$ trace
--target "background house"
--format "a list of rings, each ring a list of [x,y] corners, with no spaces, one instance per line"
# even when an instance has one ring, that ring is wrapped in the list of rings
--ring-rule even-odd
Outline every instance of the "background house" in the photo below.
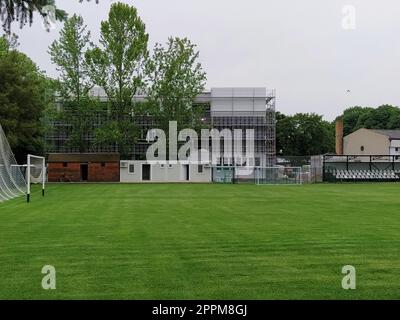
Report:
[[[343,138],[343,151],[344,155],[387,155],[400,156],[400,130],[388,130],[368,129],[362,128],[348,135]]]

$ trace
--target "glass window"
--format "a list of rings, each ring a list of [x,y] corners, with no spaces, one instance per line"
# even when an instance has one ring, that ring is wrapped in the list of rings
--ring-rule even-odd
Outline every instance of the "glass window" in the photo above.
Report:
[[[129,167],[129,173],[133,174],[134,172],[134,164],[130,164]]]

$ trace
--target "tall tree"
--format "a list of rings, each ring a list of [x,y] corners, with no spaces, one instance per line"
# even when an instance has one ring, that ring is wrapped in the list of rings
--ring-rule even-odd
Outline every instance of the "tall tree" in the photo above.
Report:
[[[372,109],[370,108],[365,108],[358,106],[353,107],[349,108],[344,112],[343,116],[344,128],[344,135],[347,135],[358,129],[356,129],[359,125],[359,120],[362,115],[370,111]]]
[[[54,41],[49,48],[49,52],[52,62],[57,66],[57,70],[60,74],[60,83],[59,90],[63,98],[67,100],[75,100],[79,101],[81,97],[86,96],[92,86],[91,82],[88,76],[87,66],[85,58],[86,51],[91,47],[90,38],[90,31],[87,31],[87,26],[85,25],[82,17],[74,14],[71,18],[67,19],[62,30],[60,32],[59,40]]]
[[[313,155],[322,154],[334,151],[334,125],[322,119],[322,116],[314,114],[305,114],[299,113],[289,117],[279,113],[277,115],[277,154],[288,156]]]
[[[42,153],[43,145],[43,129],[41,121],[44,109],[53,102],[53,92],[51,88],[50,82],[32,61],[24,54],[15,49],[11,48],[4,36],[0,40],[0,122],[19,161],[24,161],[27,153]]]
[[[197,128],[201,127],[201,120],[202,112],[201,108],[193,108],[195,98],[204,90],[206,79],[206,75],[201,65],[198,60],[199,54],[194,44],[186,38],[182,39],[178,38],[169,38],[166,48],[156,43],[151,59],[147,63],[147,74],[149,82],[148,95],[148,100],[159,125],[167,133],[169,121],[178,121],[178,130],[186,127]]]
[[[63,28],[60,33],[60,38],[52,43],[49,49],[52,61],[56,65],[60,75],[57,88],[60,95],[60,102],[62,105],[60,117],[66,123],[68,123],[70,130],[68,133],[68,146],[72,148],[76,148],[81,152],[87,152],[90,148],[88,137],[93,134],[93,123],[98,107],[98,102],[89,97],[89,91],[93,86],[89,78],[85,56],[88,49],[93,48],[90,39],[90,33],[87,29],[82,17],[74,15],[66,21]]]
[[[346,109],[343,114],[344,126],[344,134],[347,135],[361,128],[376,129],[400,129],[400,108],[395,106],[387,105],[382,105],[377,108],[363,107],[354,107]]]
[[[111,7],[107,21],[101,22],[100,46],[88,51],[86,55],[90,76],[93,82],[105,90],[110,106],[109,112],[110,120],[107,125],[97,131],[96,135],[98,143],[114,143],[118,145],[121,154],[124,158],[129,155],[137,136],[137,131],[133,120],[136,112],[133,97],[139,90],[144,88],[143,72],[148,53],[148,35],[145,30],[145,25],[138,15],[136,8],[122,3],[115,3]]]
[[[370,109],[359,118],[358,127],[362,127],[372,129],[400,129],[400,124],[395,122],[396,117],[400,114],[400,109],[396,107],[389,105],[382,105],[375,109]]]

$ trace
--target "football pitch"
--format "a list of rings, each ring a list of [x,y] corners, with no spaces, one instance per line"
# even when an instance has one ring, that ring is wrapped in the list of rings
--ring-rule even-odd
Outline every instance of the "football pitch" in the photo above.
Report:
[[[288,186],[158,184],[138,185],[108,184],[48,185],[46,198],[41,198],[39,189],[34,190],[30,205],[22,198],[0,204],[0,299],[400,299],[400,184],[331,184]],[[345,264],[356,267],[357,290],[342,290],[342,268]],[[41,288],[42,268],[47,264],[56,268],[56,290],[45,290]]]

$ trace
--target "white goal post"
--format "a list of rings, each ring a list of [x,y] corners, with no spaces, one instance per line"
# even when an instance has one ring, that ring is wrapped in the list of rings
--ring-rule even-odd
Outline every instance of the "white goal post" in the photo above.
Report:
[[[41,184],[42,188],[42,196],[44,197],[45,193],[46,173],[46,169],[45,158],[40,156],[30,155],[30,153],[27,157],[26,177],[27,187],[27,202],[30,203],[31,188],[31,184]]]
[[[282,184],[289,185],[300,185],[303,183],[302,178],[302,167],[291,167],[278,166],[274,167],[255,167],[255,183],[258,185],[278,185]]]

